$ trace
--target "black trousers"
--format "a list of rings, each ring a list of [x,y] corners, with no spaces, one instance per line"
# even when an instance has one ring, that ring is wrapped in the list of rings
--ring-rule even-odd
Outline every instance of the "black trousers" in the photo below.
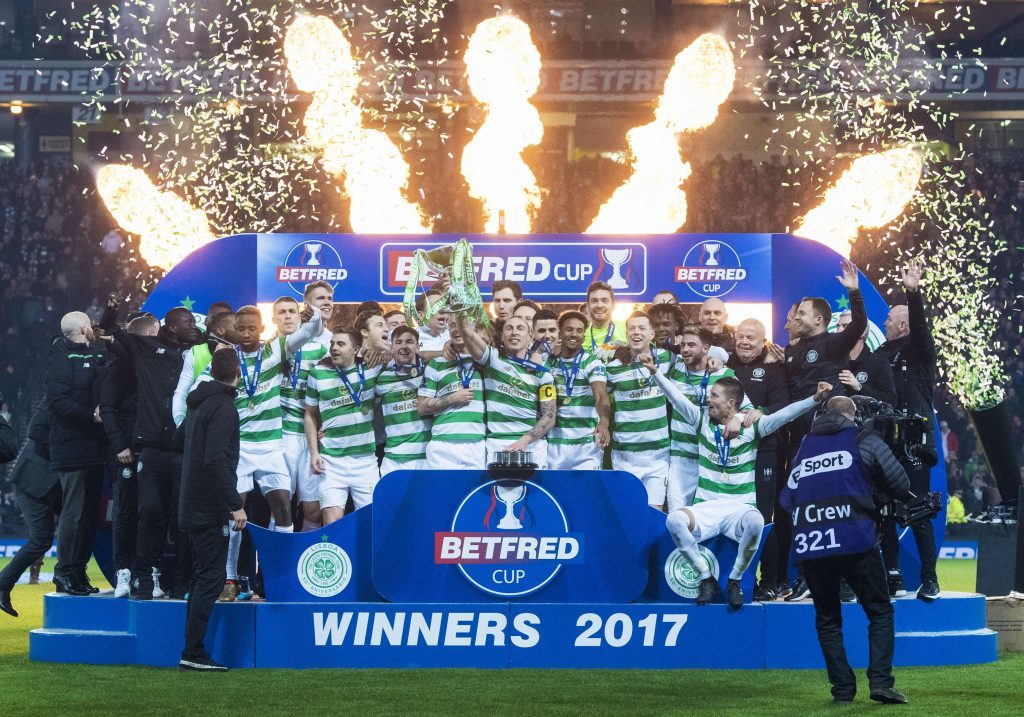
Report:
[[[48,551],[52,545],[55,532],[54,517],[61,511],[61,489],[59,484],[55,484],[48,494],[42,498],[36,497],[19,490],[16,497],[29,531],[29,536],[25,545],[21,547],[0,574],[0,589],[11,590],[25,571]]]
[[[113,521],[112,530],[114,557],[116,570],[126,569],[130,570],[134,567],[137,542],[138,503],[138,482],[136,478],[136,462],[126,465],[122,464],[114,457],[111,463],[113,509],[112,513]]]
[[[192,549],[193,581],[187,605],[185,633],[185,644],[182,654],[182,659],[198,658],[207,655],[204,644],[209,618],[220,594],[223,589],[226,578],[226,562],[228,547],[227,525],[225,520],[224,524],[188,531],[188,539]]]
[[[890,601],[884,566],[877,547],[864,553],[802,561],[803,573],[810,588],[816,615],[816,628],[833,694],[836,699],[852,699],[856,692],[856,678],[849,664],[843,642],[841,604],[839,593],[841,577],[849,584],[868,618],[869,665],[867,674],[871,690],[893,687],[892,664],[895,638],[894,623],[894,609]]]
[[[71,579],[84,576],[93,548],[98,517],[104,467],[100,465],[77,469],[60,471],[62,498],[61,516],[57,534],[57,562],[54,575]]]
[[[781,582],[787,582],[789,551],[792,528],[789,516],[777,502],[786,481],[783,459],[776,450],[759,451],[756,458],[755,476],[756,504],[766,524],[773,522],[773,526],[765,542],[760,561],[760,582],[773,588]]]
[[[150,575],[152,568],[160,564],[168,534],[168,527],[176,525],[176,505],[181,476],[181,453],[146,446],[140,451],[137,469],[138,495],[138,515],[135,569],[134,577],[144,577]]]
[[[937,582],[936,566],[937,560],[937,550],[934,530],[931,520],[911,527],[921,563],[921,573],[920,577],[922,582],[931,581]],[[890,570],[899,570],[899,528],[894,520],[886,519],[882,525],[882,549],[885,565]],[[915,467],[905,461],[900,461],[909,476],[912,492],[919,497],[930,491],[930,466]]]

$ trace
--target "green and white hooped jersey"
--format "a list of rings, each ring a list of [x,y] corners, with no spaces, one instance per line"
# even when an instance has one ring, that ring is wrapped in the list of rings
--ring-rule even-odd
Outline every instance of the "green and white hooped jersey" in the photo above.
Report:
[[[483,380],[480,370],[469,357],[463,357],[462,362],[469,377],[469,387],[473,393],[473,399],[468,405],[457,407],[449,407],[434,416],[431,432],[431,440],[446,442],[471,442],[483,440],[486,432]],[[459,361],[448,361],[438,357],[430,361],[425,368],[424,380],[419,389],[418,395],[425,398],[442,399],[462,388]],[[472,373],[467,372],[472,364]]]
[[[484,368],[484,379],[487,420],[487,437],[516,441],[537,424],[539,403],[555,400],[556,396],[552,374],[548,371],[534,371],[516,364],[504,357],[493,347],[487,347],[481,362]]]
[[[335,457],[364,456],[374,454],[376,446],[373,425],[376,380],[382,368],[364,369],[364,385],[358,396],[362,404],[358,406],[341,379],[336,368],[327,361],[323,361],[313,366],[308,377],[304,402],[306,406],[319,408],[324,435],[320,442],[320,452],[324,455]],[[357,365],[345,369],[345,375],[354,391],[358,391],[359,381]],[[365,406],[368,410],[363,412]]]
[[[272,342],[262,345],[258,351],[240,354],[245,366],[238,384],[234,404],[240,420],[240,442],[256,449],[263,448],[270,450],[276,442],[281,441],[283,436],[280,391],[281,356],[279,348]],[[255,381],[254,395],[249,395],[248,384],[250,388]],[[255,374],[259,362],[259,375]]]
[[[386,438],[385,453],[386,457],[397,462],[426,459],[426,447],[431,437],[431,419],[420,417],[417,406],[419,390],[424,381],[424,376],[419,368],[416,375],[398,374],[393,365],[383,369],[378,375],[375,385],[375,394],[381,398]]]
[[[626,364],[614,358],[606,367],[608,391],[612,404],[612,449],[623,451],[647,451],[669,447],[668,416],[666,399],[660,387],[639,362]],[[656,355],[660,371],[668,370],[674,356],[665,349],[651,349]]]
[[[708,390],[719,379],[727,376],[734,377],[733,369],[723,368],[715,372],[694,371],[689,372],[681,360],[675,363],[667,374],[694,405],[703,411],[706,406]],[[694,426],[684,422],[680,413],[673,408],[671,417],[670,432],[671,441],[670,448],[670,455],[693,460],[698,459],[698,434],[699,426]],[[707,374],[707,383],[703,382]],[[704,419],[702,414],[701,423]]]
[[[583,351],[573,385],[571,396],[567,396],[567,386],[564,373],[571,373],[575,359],[563,359],[553,356],[548,362],[555,384],[558,401],[556,426],[547,434],[549,444],[572,445],[585,445],[592,442],[599,419],[596,408],[591,382],[607,382],[605,366],[596,356]]]
[[[717,424],[712,423],[705,407],[701,412],[698,442],[699,455],[698,462],[698,482],[693,504],[715,500],[727,500],[756,505],[755,474],[757,451],[762,436],[760,432],[761,418],[750,427],[744,427],[737,437],[728,442],[725,469],[716,442],[715,429]]]
[[[304,434],[304,414],[305,408],[304,399],[306,386],[311,368],[330,353],[328,348],[322,341],[322,337],[306,343],[295,356],[301,355],[299,363],[296,384],[292,387],[292,376],[283,371],[281,373],[281,403],[283,415],[283,432],[289,434]],[[295,355],[291,356],[288,363],[290,368],[294,370]],[[283,342],[283,337],[274,340],[280,346]]]

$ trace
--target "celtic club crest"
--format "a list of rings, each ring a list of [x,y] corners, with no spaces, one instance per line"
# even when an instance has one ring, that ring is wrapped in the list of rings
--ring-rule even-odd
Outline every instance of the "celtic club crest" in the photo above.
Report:
[[[682,554],[679,550],[674,550],[667,559],[664,568],[666,582],[674,592],[682,597],[692,599],[696,598],[700,580],[699,573]],[[703,546],[698,546],[700,554],[704,557],[711,569],[712,575],[717,581],[719,575],[719,565],[717,559],[713,553]]]
[[[326,541],[314,544],[302,553],[297,563],[297,575],[299,582],[306,591],[316,597],[324,598],[336,596],[347,587],[352,577],[352,563],[346,552],[340,546]]]

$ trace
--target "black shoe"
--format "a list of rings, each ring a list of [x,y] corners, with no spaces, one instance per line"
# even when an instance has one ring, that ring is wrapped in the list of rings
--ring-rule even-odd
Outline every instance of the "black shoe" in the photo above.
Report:
[[[851,705],[854,701],[854,697],[833,697],[833,704],[838,705]]]
[[[56,592],[63,593],[75,596],[86,596],[90,594],[87,590],[73,582],[67,577],[63,576],[54,576],[52,580],[56,587]]]
[[[894,688],[889,688],[871,690],[870,695],[871,700],[885,704],[907,704],[907,697]]]
[[[696,600],[696,605],[705,605],[710,603],[719,595],[720,591],[719,584],[716,578],[712,577],[708,577],[700,581],[698,588],[698,592]]]
[[[8,589],[0,589],[0,610],[14,617],[18,617],[19,613],[14,608],[11,601],[11,591]]]
[[[887,579],[889,594],[890,598],[897,598],[906,596],[907,593],[902,575],[899,570],[889,570],[887,574]]]
[[[777,599],[784,599],[788,597],[792,592],[792,586],[785,582],[780,582],[776,587],[774,592],[775,592]]]
[[[207,656],[183,658],[179,661],[179,670],[210,672],[226,672],[229,668],[216,662],[207,655]]]
[[[135,579],[131,582],[130,595],[130,599],[139,600],[149,600],[153,599],[153,594],[154,584],[151,577],[145,576],[144,577]]]
[[[810,596],[810,590],[805,580],[802,576],[799,576],[793,584],[791,592],[785,599],[786,602],[791,602],[803,600]]]
[[[940,588],[937,582],[933,580],[922,582],[922,584],[917,593],[917,598],[924,601],[929,602],[937,600],[940,596]]]
[[[848,603],[856,602],[856,597],[854,592],[845,579],[841,579],[839,593],[841,602]]]
[[[82,572],[78,577],[76,584],[90,594],[96,594],[100,592],[100,589],[93,586],[90,582],[86,574]]]
[[[753,596],[753,601],[758,602],[770,602],[776,600],[778,596],[772,586],[763,584],[756,587]]]
[[[728,603],[732,608],[737,609],[741,608],[745,601],[744,595],[739,580],[729,579],[727,582],[727,597]]]

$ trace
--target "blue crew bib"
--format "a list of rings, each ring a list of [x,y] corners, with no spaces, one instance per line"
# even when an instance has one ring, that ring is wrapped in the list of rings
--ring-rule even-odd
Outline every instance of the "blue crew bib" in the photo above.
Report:
[[[860,462],[857,446],[858,428],[851,427],[834,434],[821,435],[809,434],[804,438],[794,462],[794,468],[780,497],[781,505],[791,513],[793,528],[792,556],[797,561],[861,553],[874,547],[876,539],[875,510],[871,487]]]

